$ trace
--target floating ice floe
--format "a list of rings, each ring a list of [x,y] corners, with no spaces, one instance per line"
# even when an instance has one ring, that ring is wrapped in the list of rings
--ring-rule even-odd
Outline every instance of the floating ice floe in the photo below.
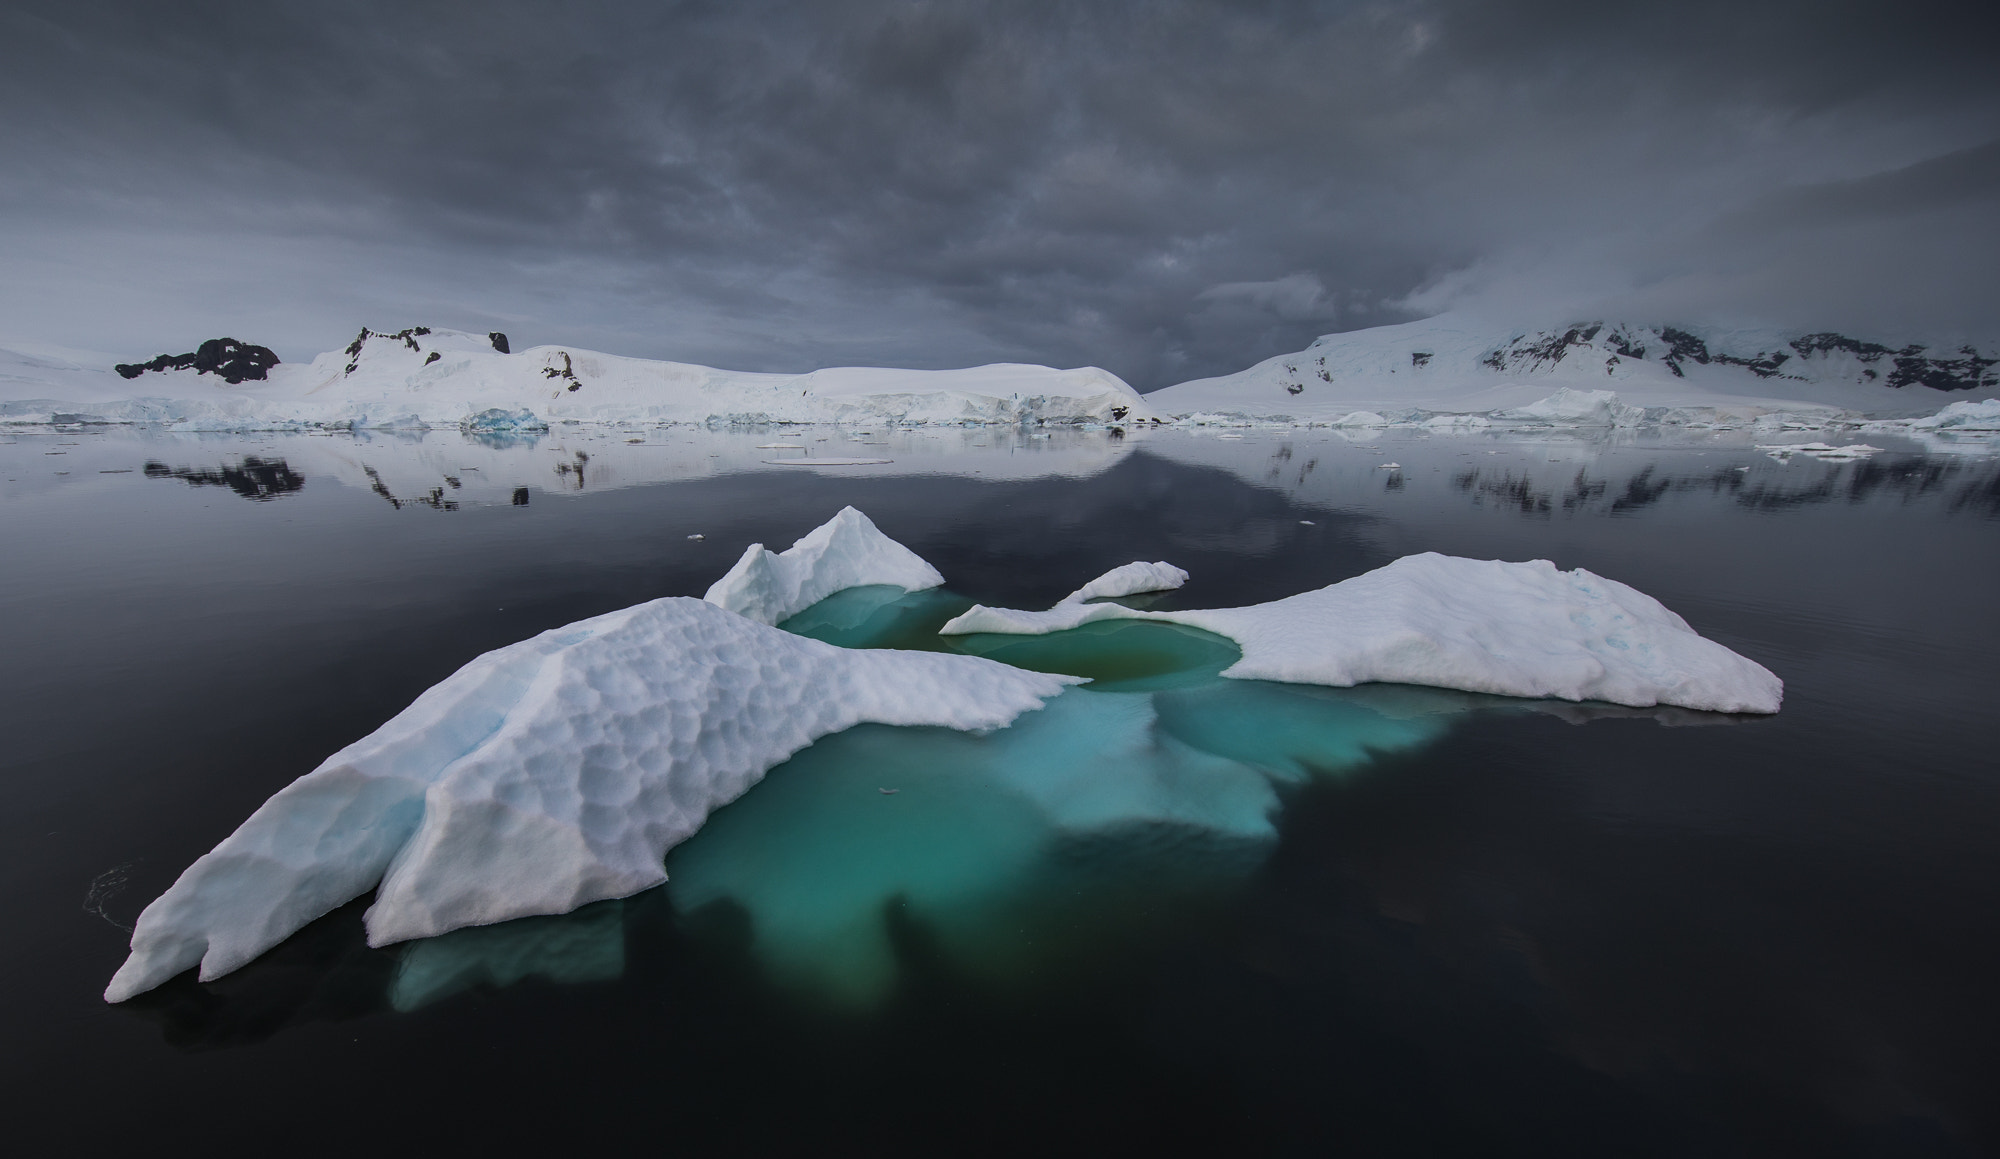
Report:
[[[1064,603],[1042,612],[975,607],[945,624],[943,633],[1042,634],[1115,618],[1164,620],[1202,629],[1237,642],[1244,654],[1223,676],[1342,686],[1378,682],[1418,684],[1511,696],[1603,701],[1630,706],[1668,705],[1723,712],[1774,713],[1781,707],[1782,682],[1767,669],[1695,633],[1683,619],[1640,591],[1580,569],[1564,573],[1547,560],[1518,563],[1473,560],[1425,552],[1315,591],[1245,608],[1152,612],[1110,604]]]
[[[276,794],[146,909],[136,924],[130,956],[105,991],[107,1001],[124,1001],[199,963],[204,981],[234,971],[319,916],[375,888],[378,896],[364,918],[372,946],[520,917],[567,912],[591,901],[629,895],[664,881],[663,854],[774,767],[817,739],[864,722],[977,730],[1002,727],[1076,680],[1030,672],[967,655],[842,649],[780,631],[704,601],[669,597],[569,625],[477,657],[384,725]]]
[[[1823,461],[1837,462],[1864,459],[1881,452],[1882,448],[1864,444],[1854,444],[1838,446],[1820,442],[1798,444],[1758,445],[1756,449],[1766,452],[1770,457],[1784,462],[1796,454]]]

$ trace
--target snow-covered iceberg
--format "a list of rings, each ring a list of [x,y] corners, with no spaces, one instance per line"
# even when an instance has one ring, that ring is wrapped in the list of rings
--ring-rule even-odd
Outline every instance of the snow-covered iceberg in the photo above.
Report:
[[[105,991],[107,1001],[123,1001],[199,963],[203,980],[229,973],[337,905],[377,889],[366,922],[370,943],[380,945],[523,916],[566,912],[594,900],[628,895],[664,881],[663,854],[778,764],[819,738],[865,721],[978,730],[1002,727],[1073,682],[965,655],[840,649],[777,630],[703,601],[668,597],[569,625],[478,657],[384,725],[273,796],[229,837],[193,865],[138,918],[130,956]]]
[[[775,625],[839,591],[880,584],[914,592],[940,586],[945,581],[935,568],[906,547],[883,534],[866,515],[849,505],[781,553],[772,553],[761,544],[751,544],[733,568],[707,590],[704,600],[767,625]]]
[[[945,624],[944,633],[1049,633],[1107,619],[1155,619],[1199,628],[1237,642],[1244,656],[1222,675],[1237,678],[1347,686],[1369,682],[1417,684],[1510,696],[1602,701],[1629,706],[1669,705],[1721,712],[1774,713],[1781,707],[1783,683],[1766,668],[1694,632],[1683,619],[1643,592],[1580,569],[1562,572],[1547,560],[1508,564],[1423,553],[1318,590],[1244,608],[1142,612],[1115,604],[1067,603],[1039,612],[975,607]]]

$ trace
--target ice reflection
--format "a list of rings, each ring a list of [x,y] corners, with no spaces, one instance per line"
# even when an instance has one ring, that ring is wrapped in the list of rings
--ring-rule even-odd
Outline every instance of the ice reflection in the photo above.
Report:
[[[611,900],[590,905],[568,915],[526,918],[490,926],[470,927],[413,943],[402,954],[389,990],[389,1002],[397,1011],[412,1011],[467,990],[480,987],[503,988],[531,978],[559,984],[577,984],[617,980],[626,968],[623,900]]]

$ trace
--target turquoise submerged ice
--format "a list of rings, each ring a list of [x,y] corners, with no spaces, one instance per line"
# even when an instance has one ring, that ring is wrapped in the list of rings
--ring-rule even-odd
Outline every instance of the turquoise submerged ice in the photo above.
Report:
[[[850,997],[878,993],[894,972],[886,914],[900,913],[977,962],[996,957],[978,946],[1025,897],[1188,876],[1217,881],[1252,868],[1275,838],[1272,823],[1284,782],[1341,772],[1434,737],[1465,696],[1382,686],[1345,690],[1255,679],[1336,684],[1395,679],[1550,695],[1775,711],[1777,678],[1701,637],[1647,596],[1580,571],[1416,557],[1315,593],[1255,608],[1143,616],[1088,599],[1176,587],[1186,575],[1167,563],[1126,565],[1086,585],[1051,613],[966,612],[928,564],[849,508],[781,554],[754,545],[704,600],[665,598],[566,626],[476,658],[381,727],[276,794],[146,908],[105,998],[120,1002],[198,964],[204,981],[237,969],[317,917],[373,889],[365,927],[376,946],[620,899],[667,881],[666,854],[709,825],[674,858],[674,903],[693,910],[728,902],[749,915],[756,944],[776,971]],[[598,978],[620,969],[606,918],[580,941],[561,923],[535,934],[470,934],[407,954],[397,1002],[415,1005],[459,986],[532,976]],[[1670,696],[1641,697],[1604,678],[1593,648],[1634,649],[1613,674],[1677,678]],[[1535,679],[1491,682],[1449,668],[1465,657]],[[1690,655],[1719,675],[1706,694]],[[711,820],[788,759],[780,775]],[[1340,667],[1359,654],[1398,663]]]
[[[937,729],[857,728],[804,751],[669,856],[674,906],[694,914],[717,902],[741,907],[759,960],[780,980],[836,1001],[861,1004],[884,996],[899,975],[896,927],[920,929],[954,969],[977,975],[1023,975],[1033,970],[1035,953],[1061,954],[1051,939],[1087,942],[1146,908],[1131,899],[1224,890],[1257,868],[1277,841],[1273,823],[1285,783],[1342,774],[1438,736],[1470,698],[1413,690],[1399,703],[1370,704],[1356,692],[1208,678],[1184,688],[1147,693],[1073,688],[1008,728],[982,736]],[[1142,637],[1157,626],[1136,625],[1127,633]]]

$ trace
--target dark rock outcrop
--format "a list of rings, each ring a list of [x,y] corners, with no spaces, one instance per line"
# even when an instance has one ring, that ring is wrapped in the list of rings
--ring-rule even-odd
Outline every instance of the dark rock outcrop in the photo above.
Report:
[[[270,368],[280,364],[278,356],[268,348],[239,342],[231,337],[207,340],[194,352],[180,355],[161,355],[143,364],[118,364],[113,368],[123,379],[135,379],[145,372],[184,369],[193,369],[200,373],[215,373],[232,385],[251,380],[265,380]]]
[[[489,332],[488,337],[495,351],[504,354],[511,354],[508,337],[504,332]]]

